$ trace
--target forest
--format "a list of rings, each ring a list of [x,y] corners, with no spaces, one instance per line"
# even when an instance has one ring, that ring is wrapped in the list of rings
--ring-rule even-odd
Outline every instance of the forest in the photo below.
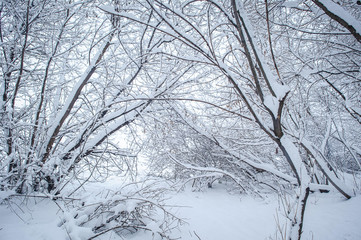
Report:
[[[18,239],[14,234],[24,228],[28,229],[27,239],[99,239],[186,239],[204,240],[219,239],[211,232],[222,232],[224,239],[280,239],[285,240],[316,239],[360,239],[361,189],[361,1],[357,0],[0,0],[0,239]],[[235,237],[250,226],[241,214],[236,214],[243,206],[253,218],[257,209],[261,209],[258,221],[269,213],[269,221],[255,224],[256,228],[269,227],[265,235]],[[44,219],[44,213],[55,223],[41,231],[42,237],[30,229],[36,219]],[[322,230],[322,222],[331,225],[333,213],[346,222],[336,224],[345,231],[331,237],[332,229]],[[216,219],[231,220],[233,227],[205,227],[207,213]],[[196,223],[209,234],[183,227],[196,218],[196,210],[205,218]],[[187,203],[193,206],[193,217],[184,216]],[[324,208],[331,219],[314,220],[322,213]],[[317,229],[328,238],[317,237]]]

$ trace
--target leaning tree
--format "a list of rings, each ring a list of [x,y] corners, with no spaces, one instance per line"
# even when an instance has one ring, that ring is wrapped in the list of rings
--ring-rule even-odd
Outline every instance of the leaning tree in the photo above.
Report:
[[[359,90],[360,86],[360,46],[358,41],[359,17],[356,4],[340,3],[339,11],[332,11],[333,4],[325,1],[211,1],[176,1],[146,0],[142,1],[128,1],[133,6],[117,11],[111,7],[102,7],[104,11],[137,24],[152,28],[166,39],[158,48],[157,52],[172,61],[176,60],[193,64],[191,72],[182,77],[184,83],[165,100],[169,107],[185,124],[223,150],[224,161],[237,167],[229,168],[236,172],[241,172],[257,183],[265,180],[259,176],[268,175],[297,186],[297,198],[295,207],[287,212],[292,226],[289,238],[301,238],[303,217],[306,203],[310,191],[329,191],[329,183],[348,200],[354,194],[342,181],[343,172],[360,171],[360,153],[357,140],[360,136]],[[215,171],[215,169],[201,166],[204,159],[194,162],[186,153],[179,159],[170,150],[168,156],[171,161],[197,171]],[[174,153],[181,152],[178,141],[174,141]],[[176,126],[169,117],[169,128]],[[142,16],[137,13],[140,8],[143,12]],[[229,177],[235,175],[226,171]],[[189,161],[182,163],[181,159]]]

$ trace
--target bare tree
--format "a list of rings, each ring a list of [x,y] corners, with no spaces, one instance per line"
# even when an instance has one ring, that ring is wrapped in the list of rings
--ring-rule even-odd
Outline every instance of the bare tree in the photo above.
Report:
[[[272,1],[262,3],[245,1],[245,6],[239,1],[213,1],[169,2],[155,0],[135,3],[146,7],[145,14],[154,16],[154,20],[146,22],[129,13],[116,13],[110,8],[103,8],[107,12],[152,28],[169,38],[169,42],[163,44],[160,53],[170,58],[192,63],[200,68],[193,72],[198,81],[189,82],[188,93],[180,91],[178,97],[168,98],[172,107],[178,102],[189,101],[182,106],[184,112],[184,121],[195,128],[199,128],[198,132],[220,146],[239,163],[239,171],[244,171],[250,167],[255,173],[264,172],[275,176],[280,166],[286,175],[296,180],[298,187],[297,207],[289,215],[292,226],[289,238],[296,239],[301,238],[303,217],[307,200],[310,190],[322,190],[325,183],[331,183],[347,200],[353,193],[342,182],[336,168],[332,166],[332,154],[327,157],[321,149],[330,143],[329,131],[320,125],[323,113],[330,114],[332,119],[347,115],[353,117],[353,121],[358,121],[358,110],[345,102],[346,98],[336,85],[318,69],[325,69],[326,63],[332,68],[331,76],[338,80],[337,75],[348,75],[350,79],[358,79],[359,70],[345,70],[352,66],[357,67],[351,57],[354,53],[359,58],[359,44],[346,33],[327,32],[315,23],[332,28],[333,24],[327,19],[322,19],[313,11],[314,4],[304,1],[294,8]],[[251,150],[255,148],[234,148],[247,133],[247,129],[256,129],[252,140],[267,138],[271,141],[266,149],[259,149],[255,157]],[[320,59],[318,55],[324,46],[319,42],[323,42],[331,35],[335,35],[335,45],[340,46],[343,39],[349,41],[353,51],[330,51]],[[321,92],[310,95],[307,91],[318,81],[314,77],[320,77],[328,86],[324,89],[328,95],[335,91],[341,98],[325,99]],[[318,70],[311,74],[314,81],[309,82],[309,78],[303,79],[297,76],[304,74],[295,69],[300,66]],[[335,56],[340,56],[339,60],[349,65],[344,70],[338,69],[331,59]],[[318,131],[323,141],[323,146],[313,139],[312,132]],[[273,149],[282,153],[283,157],[271,154],[265,159],[267,149]],[[243,125],[244,135],[238,135],[234,128],[238,129]],[[274,47],[271,40],[276,38],[282,40]],[[312,50],[311,59],[304,59],[300,54],[306,56]],[[256,17],[250,18],[248,13],[261,13]],[[343,127],[343,130],[359,136],[359,129],[353,133]],[[359,158],[354,153],[352,159],[359,163]],[[232,130],[226,132],[219,123]],[[351,86],[346,80],[339,83]],[[355,151],[350,145],[345,143],[351,151]],[[336,129],[338,125],[337,120],[333,122]],[[296,66],[289,64],[295,59]],[[317,36],[311,39],[306,34]],[[353,98],[355,104],[360,100]],[[199,94],[192,94],[199,89]],[[284,159],[287,164],[280,164]],[[192,166],[196,170],[200,166]],[[185,83],[190,78],[185,77]],[[338,108],[343,105],[343,109]]]
[[[2,53],[4,57],[2,91],[2,125],[4,149],[2,151],[2,183],[4,188],[15,188],[20,193],[35,191],[45,191],[59,193],[70,177],[78,174],[74,174],[78,166],[89,165],[99,168],[105,159],[114,159],[114,166],[122,166],[121,160],[135,155],[111,142],[109,137],[121,129],[125,128],[150,107],[152,100],[158,98],[174,87],[177,78],[170,79],[156,67],[147,64],[160,40],[155,34],[154,29],[139,25],[134,25],[115,16],[110,16],[97,9],[98,3],[94,1],[73,3],[68,1],[56,2],[51,1],[40,4],[33,1],[21,2],[6,1],[1,4],[2,14],[1,23]],[[138,96],[147,97],[142,100],[133,100]],[[159,72],[150,74],[148,68]],[[110,2],[116,7],[118,2]]]
[[[83,180],[69,194],[74,193],[93,176],[107,176],[110,171],[124,172],[133,165],[126,160],[135,156],[130,149],[123,149],[116,142],[121,133],[132,139],[138,133],[130,125],[140,126],[149,135],[148,152],[161,160],[155,162],[156,170],[175,172],[182,168],[186,180],[224,177],[233,181],[245,192],[251,192],[266,186],[275,190],[281,185],[296,190],[295,207],[286,214],[292,224],[287,238],[300,239],[307,200],[311,191],[327,191],[329,183],[348,200],[353,192],[342,182],[342,174],[361,170],[359,141],[361,135],[360,122],[360,69],[359,16],[354,6],[340,1],[339,11],[333,11],[325,1],[300,1],[293,5],[283,1],[215,1],[211,0],[177,1],[150,0],[128,1],[29,1],[2,1],[0,7],[1,86],[0,159],[1,189],[15,189],[18,193],[43,192],[58,194],[75,178]],[[118,219],[122,216],[112,210],[115,202],[109,201],[103,212],[92,212],[100,218],[111,209],[111,219]],[[104,232],[111,230],[101,224],[97,230]]]

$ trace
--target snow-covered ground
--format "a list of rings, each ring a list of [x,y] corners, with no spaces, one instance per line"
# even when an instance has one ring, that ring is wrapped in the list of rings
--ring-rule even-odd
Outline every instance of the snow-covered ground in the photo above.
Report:
[[[28,198],[26,205],[22,204],[20,206],[18,201],[11,203],[13,204],[0,205],[0,240],[43,240],[47,239],[62,240],[66,239],[66,232],[57,226],[60,221],[59,217],[57,214],[59,209],[54,202],[50,201],[47,199]]]
[[[230,195],[222,186],[217,185],[205,192],[192,192],[188,190],[177,195],[169,201],[175,204],[189,206],[178,209],[178,215],[186,219],[189,224],[182,227],[179,234],[183,239],[191,239],[214,240],[227,239],[231,240],[248,239],[265,239],[274,232],[276,226],[274,217],[278,204],[275,196],[270,196],[265,199],[256,198],[249,196],[242,196],[238,194],[234,194]]]
[[[201,192],[194,192],[189,188],[177,193],[172,193],[168,195],[167,205],[172,206],[172,211],[179,217],[186,220],[187,224],[182,224],[179,229],[174,231],[172,236],[187,240],[217,240],[224,239],[231,240],[250,239],[254,240],[275,239],[277,228],[276,219],[279,219],[281,228],[285,221],[277,194],[267,195],[263,199],[237,194],[229,194],[221,184],[217,184],[211,189]],[[306,211],[303,239],[326,240],[338,240],[342,239],[355,240],[361,239],[361,195],[346,201],[340,195],[315,193],[310,195]],[[0,205],[0,240],[20,240],[59,240],[70,239],[67,232],[73,230],[59,227],[60,220],[59,207],[52,201],[36,198],[28,198],[26,205],[16,201],[12,204]],[[152,233],[140,231],[126,239],[139,240],[153,239]],[[96,239],[120,239],[113,232]],[[82,239],[80,233],[78,240]],[[87,233],[82,238],[86,239]]]

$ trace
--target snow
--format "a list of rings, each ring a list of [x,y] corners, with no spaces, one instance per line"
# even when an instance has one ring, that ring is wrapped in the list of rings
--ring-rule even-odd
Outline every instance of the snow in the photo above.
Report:
[[[264,104],[272,113],[275,118],[278,114],[278,110],[279,104],[278,99],[270,95],[268,95],[264,97]]]
[[[228,147],[221,139],[217,138],[210,133],[211,131],[207,129],[208,128],[204,125],[200,127],[196,125],[189,119],[183,113],[176,105],[173,105],[174,109],[176,109],[177,112],[182,118],[184,120],[194,129],[199,133],[208,138],[216,141],[219,146],[225,150],[230,154],[245,163],[255,168],[264,170],[265,171],[273,174],[291,183],[295,183],[297,180],[291,176],[284,173],[276,169],[272,166],[270,164],[257,162],[257,161],[256,157],[252,156],[249,154],[245,155],[241,155],[241,153],[235,151]]]
[[[174,230],[170,237],[188,240],[214,240],[225,239],[229,240],[250,239],[255,240],[276,239],[277,226],[276,219],[279,219],[281,229],[285,221],[284,214],[277,194],[265,194],[263,199],[237,193],[229,193],[225,185],[218,183],[214,183],[213,188],[200,192],[194,192],[191,187],[187,186],[184,191],[168,193],[166,203],[176,215],[187,222]],[[3,203],[0,207],[0,240],[17,239],[31,240],[46,239],[59,240],[70,239],[87,239],[91,236],[90,229],[79,227],[71,223],[72,213],[61,214],[61,210],[54,202],[47,199],[31,198],[25,200],[18,198],[13,199],[11,205]],[[361,239],[361,218],[361,196],[357,196],[349,200],[345,200],[341,195],[335,192],[326,194],[311,193],[306,207],[303,240],[320,239],[337,240],[341,239],[354,240]],[[132,235],[127,235],[124,239],[136,240],[147,239],[162,239],[149,231],[141,230]],[[118,240],[122,239],[112,232],[108,233],[95,239],[101,240],[110,239]],[[101,188],[108,187],[115,188],[116,180],[109,182],[92,186]],[[155,231],[159,231],[159,226],[155,221],[146,226]],[[66,224],[61,224],[64,218],[68,219]]]
[[[294,7],[298,7],[299,3],[299,1],[285,1],[282,5],[285,7],[291,8]]]
[[[336,177],[334,177],[334,175],[329,169],[326,162],[324,161],[322,157],[318,157],[318,155],[315,149],[313,144],[306,139],[304,137],[302,140],[302,144],[306,146],[311,152],[314,157],[316,157],[317,164],[323,171],[325,173],[329,176],[329,180],[331,180],[334,184],[335,185],[339,186],[347,195],[352,196],[353,196],[353,191]]]
[[[198,239],[196,235],[201,239],[213,240],[226,239],[230,240],[243,239],[265,239],[272,234],[276,228],[276,224],[274,220],[274,216],[277,208],[277,201],[273,198],[269,200],[254,199],[253,197],[241,196],[238,194],[230,195],[221,185],[216,185],[206,192],[192,192],[188,190],[172,199],[171,203],[184,205],[189,207],[179,208],[178,215],[187,219],[188,224],[183,226],[179,235],[182,239]]]
[[[320,3],[324,5],[327,9],[329,11],[335,15],[339,17],[344,20],[347,24],[353,27],[358,34],[361,34],[361,22],[355,18],[349,13],[339,5],[329,0],[319,0]]]
[[[299,152],[297,148],[290,138],[291,137],[285,136],[283,136],[280,141],[286,150],[290,157],[292,162],[293,163],[301,182],[304,184],[302,185],[308,185],[310,181],[309,182],[310,178],[308,174],[304,164],[303,165],[302,159]]]
[[[59,209],[56,204],[46,199],[41,199],[43,200],[29,198],[27,201],[27,206],[16,204],[10,204],[11,208],[7,204],[0,205],[0,239],[3,240],[17,239],[28,240],[45,240],[49,239],[56,240],[64,240],[67,232],[63,229],[58,227],[59,219],[57,213]]]
[[[360,218],[361,210],[361,196],[354,197],[349,200],[345,200],[340,195],[320,194],[311,194],[308,201],[305,215],[304,224],[303,239],[327,239],[332,240],[343,239],[352,240],[361,239],[361,222]]]
[[[5,84],[3,80],[0,85],[0,93],[2,97],[4,94],[5,88]],[[0,98],[0,109],[4,109],[4,107],[3,107],[5,103],[3,100],[3,98]]]
[[[103,42],[97,53],[96,53],[91,62],[81,77],[72,89],[70,93],[67,97],[67,99],[63,107],[57,114],[53,121],[51,126],[47,133],[47,138],[43,147],[41,154],[42,156],[47,150],[47,146],[53,136],[54,133],[59,126],[61,126],[62,122],[66,116],[68,111],[72,109],[77,99],[79,94],[89,79],[89,75],[96,67],[97,63],[100,59],[102,55],[111,41],[113,35],[109,35],[107,40]]]
[[[290,90],[289,86],[278,83],[276,77],[271,70],[268,65],[261,50],[257,44],[254,44],[254,49],[261,63],[269,82],[271,88],[274,92],[276,96],[275,96],[278,100],[282,100]],[[247,17],[247,14],[244,9],[240,1],[237,1],[237,7],[240,12],[243,19],[245,25],[251,37],[252,35],[255,40],[257,35],[254,30],[251,23]]]

